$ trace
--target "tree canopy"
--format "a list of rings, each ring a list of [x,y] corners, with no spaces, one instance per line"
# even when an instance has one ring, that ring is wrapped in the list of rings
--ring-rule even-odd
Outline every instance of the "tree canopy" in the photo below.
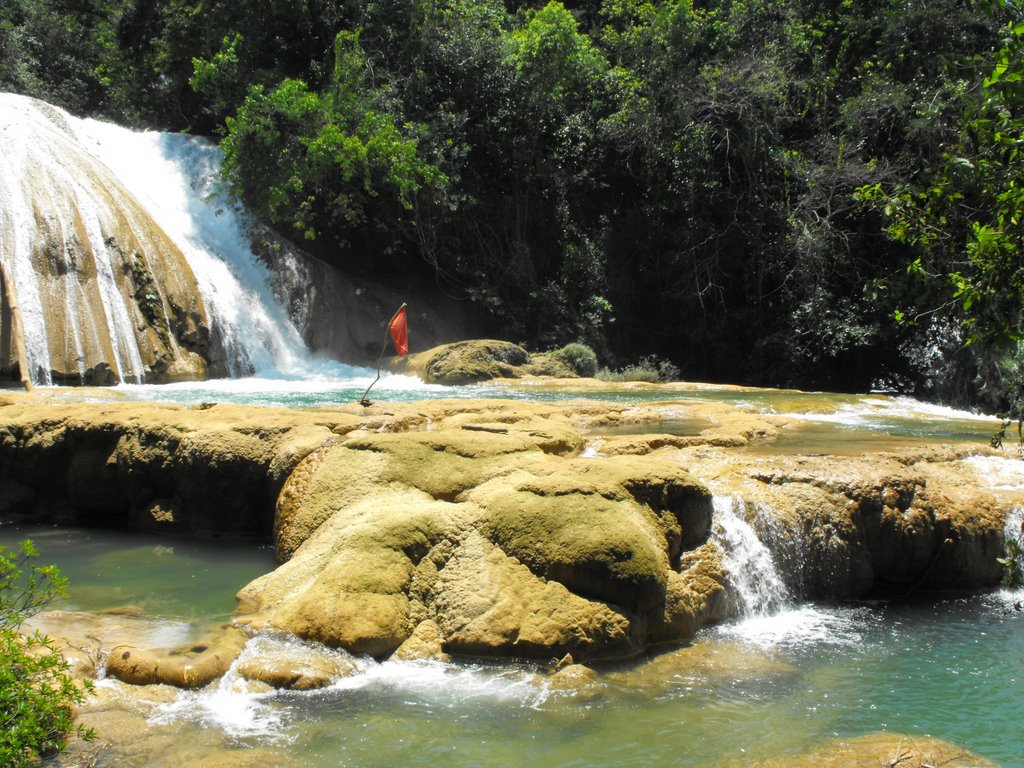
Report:
[[[13,0],[0,11],[0,87],[36,95],[77,111],[135,124],[216,135],[224,148],[226,181],[253,212],[322,258],[348,271],[431,285],[473,307],[482,332],[544,348],[584,341],[609,365],[651,355],[675,362],[686,378],[833,389],[893,388],[964,404],[1009,408],[1022,365],[1021,167],[1024,11],[1021,0],[811,0],[596,0],[536,2],[485,0],[215,0],[198,4],[169,0]]]

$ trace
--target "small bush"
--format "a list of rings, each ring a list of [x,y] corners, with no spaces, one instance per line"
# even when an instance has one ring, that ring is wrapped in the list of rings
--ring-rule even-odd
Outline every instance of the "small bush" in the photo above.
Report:
[[[654,383],[658,382],[679,381],[681,373],[680,368],[668,360],[662,360],[653,355],[641,358],[637,363],[615,370],[603,369],[596,374],[597,378],[609,382],[637,381]]]
[[[27,635],[20,634],[19,629],[24,620],[40,610],[54,599],[65,594],[66,580],[55,566],[32,566],[30,561],[39,555],[31,541],[24,540],[17,554],[8,553],[8,547],[0,547],[0,764],[12,768],[20,768],[61,751],[66,745],[66,737],[73,732],[86,740],[94,737],[93,731],[74,725],[75,706],[83,701],[92,684],[78,685],[70,675],[68,662],[53,646],[51,639],[37,632]]]
[[[594,377],[598,370],[598,362],[595,352],[587,345],[580,343],[569,343],[552,354],[561,360],[578,375],[584,377]]]

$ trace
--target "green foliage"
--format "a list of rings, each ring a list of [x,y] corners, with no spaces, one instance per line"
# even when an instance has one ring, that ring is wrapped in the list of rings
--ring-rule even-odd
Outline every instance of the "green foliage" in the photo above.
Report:
[[[221,49],[209,60],[197,57],[192,58],[193,73],[189,80],[189,84],[194,91],[205,96],[216,113],[224,120],[244,98],[246,82],[239,51],[244,39],[240,32],[223,39]]]
[[[366,72],[358,34],[340,33],[337,38],[335,67],[330,87],[322,95],[312,91],[304,81],[287,78],[269,92],[261,85],[251,86],[235,117],[226,118],[227,132],[222,144],[225,156],[224,171],[237,193],[255,212],[276,223],[285,224],[310,241],[327,230],[340,234],[357,225],[394,226],[388,217],[401,217],[403,211],[411,211],[420,193],[445,186],[448,178],[418,152],[415,125],[396,126],[394,117],[373,107],[374,97],[361,92],[360,86]],[[204,82],[214,79],[215,64],[198,68],[196,78]]]
[[[1006,542],[1006,553],[1005,557],[996,558],[997,562],[1005,568],[1002,580],[1002,586],[1009,588],[1018,588],[1024,585],[1024,570],[1021,566],[1021,561],[1024,556],[1024,550],[1017,541],[1011,539]]]
[[[925,185],[907,183],[890,188],[877,184],[858,189],[860,199],[880,210],[885,218],[885,231],[891,239],[912,248],[913,258],[906,270],[929,288],[898,297],[905,303],[895,308],[895,316],[902,321],[938,315],[954,317],[964,329],[965,341],[1001,358],[1019,358],[1019,343],[1024,336],[1024,192],[1024,58],[1024,22],[1014,21],[1008,26],[1003,44],[993,58],[978,62],[983,75],[980,88],[966,104],[962,132],[957,142],[951,145]],[[1001,405],[1012,412],[1012,419],[1021,417],[1020,394],[1024,389],[1024,379],[1019,366],[1004,364],[991,368],[1005,394]],[[1005,4],[1002,10],[1024,15],[1024,5],[1019,1]],[[993,387],[993,381],[982,381],[984,386]]]
[[[562,361],[579,376],[592,377],[598,372],[598,361],[595,352],[587,345],[580,343],[570,343],[555,351],[553,355]]]
[[[14,0],[0,9],[0,85],[91,113],[223,136],[226,181],[257,216],[304,240],[307,248],[335,265],[408,284],[432,285],[475,310],[480,335],[500,334],[545,349],[580,340],[608,360],[642,348],[663,359],[686,360],[688,376],[745,383],[864,390],[883,379],[923,394],[942,395],[934,381],[953,382],[961,402],[1008,405],[1013,366],[1003,365],[1021,331],[1021,53],[1021,2],[867,0],[860,2],[637,0],[527,3],[475,0],[315,3],[306,0],[69,2]]]
[[[602,369],[596,373],[596,377],[606,382],[623,382],[630,381],[654,383],[676,381],[680,380],[681,372],[677,365],[668,360],[660,359],[655,355],[643,357],[637,362],[616,370]]]
[[[48,757],[64,748],[67,735],[71,732],[90,740],[94,735],[90,730],[74,726],[74,707],[82,702],[91,685],[87,683],[79,686],[69,674],[67,660],[53,647],[51,639],[36,632],[24,636],[18,631],[23,621],[66,592],[66,580],[55,566],[40,566],[31,564],[39,554],[30,540],[23,540],[17,553],[9,552],[6,547],[0,547],[0,763],[15,768],[33,763],[40,757]]]

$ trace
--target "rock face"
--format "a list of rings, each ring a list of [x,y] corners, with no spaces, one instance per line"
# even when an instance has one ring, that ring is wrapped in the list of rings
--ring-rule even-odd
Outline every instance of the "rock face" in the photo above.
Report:
[[[271,626],[353,652],[386,657],[416,633],[437,632],[446,653],[544,658],[569,652],[579,658],[629,655],[723,615],[722,582],[710,579],[688,594],[676,585],[684,554],[705,541],[710,528],[711,500],[707,490],[680,469],[633,457],[599,462],[573,458],[583,446],[576,433],[558,416],[538,409],[502,413],[508,406],[477,405],[473,414],[460,413],[428,432],[355,436],[315,451],[298,466],[280,494],[275,534],[279,555],[290,559],[278,569],[245,588],[239,598],[252,613],[239,618],[254,627]],[[714,551],[706,551],[707,570],[718,575]]]
[[[441,345],[401,360],[392,360],[393,367],[401,371],[417,375],[427,382],[451,385],[469,384],[499,378],[517,378],[530,362],[530,355],[524,348],[510,342],[493,340],[470,340]]]
[[[987,489],[964,450],[930,449],[855,457],[770,456],[746,449],[778,434],[786,418],[747,414],[721,403],[672,403],[674,414],[700,409],[693,435],[645,434],[643,424],[661,419],[659,409],[600,403],[540,404],[493,400],[441,400],[411,404],[298,411],[221,405],[197,406],[59,404],[42,395],[12,394],[0,397],[0,518],[126,527],[188,534],[272,537],[281,566],[243,588],[235,624],[251,629],[281,630],[317,643],[375,657],[444,658],[454,655],[586,660],[634,655],[655,644],[685,642],[705,623],[725,618],[734,607],[721,549],[713,538],[713,496],[728,496],[768,546],[795,596],[852,598],[869,592],[993,586],[1001,575],[1005,519],[1020,500]],[[183,657],[168,682],[187,686],[196,667],[215,668],[210,656],[186,662],[186,649],[129,655],[122,676],[148,680],[169,655]],[[250,677],[274,685],[315,687],[336,672],[292,669],[285,658],[271,668],[249,669]],[[599,427],[610,436],[586,443],[586,434]],[[629,423],[633,436],[615,433]]]
[[[886,454],[864,457],[796,457],[748,458],[718,454],[713,462],[705,451],[699,462],[709,469],[720,461],[716,491],[737,499],[745,517],[772,552],[780,572],[794,595],[809,599],[858,597],[872,591],[901,594],[917,589],[973,588],[998,584],[1003,571],[998,559],[1005,549],[1003,526],[1013,502],[977,487],[965,458],[979,448]]]
[[[386,324],[392,313],[408,298],[399,291],[343,273],[316,259],[265,227],[256,227],[251,232],[254,251],[270,270],[270,285],[278,302],[285,308],[309,349],[349,363],[376,365],[386,334]],[[443,313],[434,311],[433,302],[413,301],[407,309],[412,349],[418,351],[462,338],[464,334],[458,308],[445,304]],[[417,289],[411,294],[422,297],[424,291]]]
[[[0,514],[6,519],[50,521],[76,525],[109,525],[159,532],[208,536],[221,535],[266,538],[272,529],[274,505],[280,488],[294,466],[308,453],[335,434],[356,428],[360,419],[347,414],[298,414],[282,409],[265,409],[255,419],[252,410],[232,406],[188,407],[127,405],[94,405],[7,407],[0,411]]]

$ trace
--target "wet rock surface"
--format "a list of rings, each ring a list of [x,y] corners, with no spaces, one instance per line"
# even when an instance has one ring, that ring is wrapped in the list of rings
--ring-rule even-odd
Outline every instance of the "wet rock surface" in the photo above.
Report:
[[[713,524],[712,495],[726,496],[768,544],[794,596],[848,598],[876,591],[985,587],[998,583],[1006,515],[1016,501],[986,488],[969,461],[987,448],[917,448],[858,456],[771,456],[749,448],[770,443],[787,425],[787,417],[758,414],[720,403],[670,402],[642,407],[589,401],[556,404],[462,400],[298,410],[220,405],[185,406],[59,402],[52,396],[9,393],[0,397],[0,517],[14,519],[272,539],[281,567],[241,589],[235,622],[248,630],[279,630],[337,649],[378,657],[445,658],[455,655],[549,659],[572,654],[578,661],[633,656],[656,644],[686,642],[702,625],[727,617],[734,608],[720,547],[708,538]],[[693,434],[673,435],[656,431],[666,413],[699,415]],[[272,674],[271,686],[292,678],[285,668]]]

